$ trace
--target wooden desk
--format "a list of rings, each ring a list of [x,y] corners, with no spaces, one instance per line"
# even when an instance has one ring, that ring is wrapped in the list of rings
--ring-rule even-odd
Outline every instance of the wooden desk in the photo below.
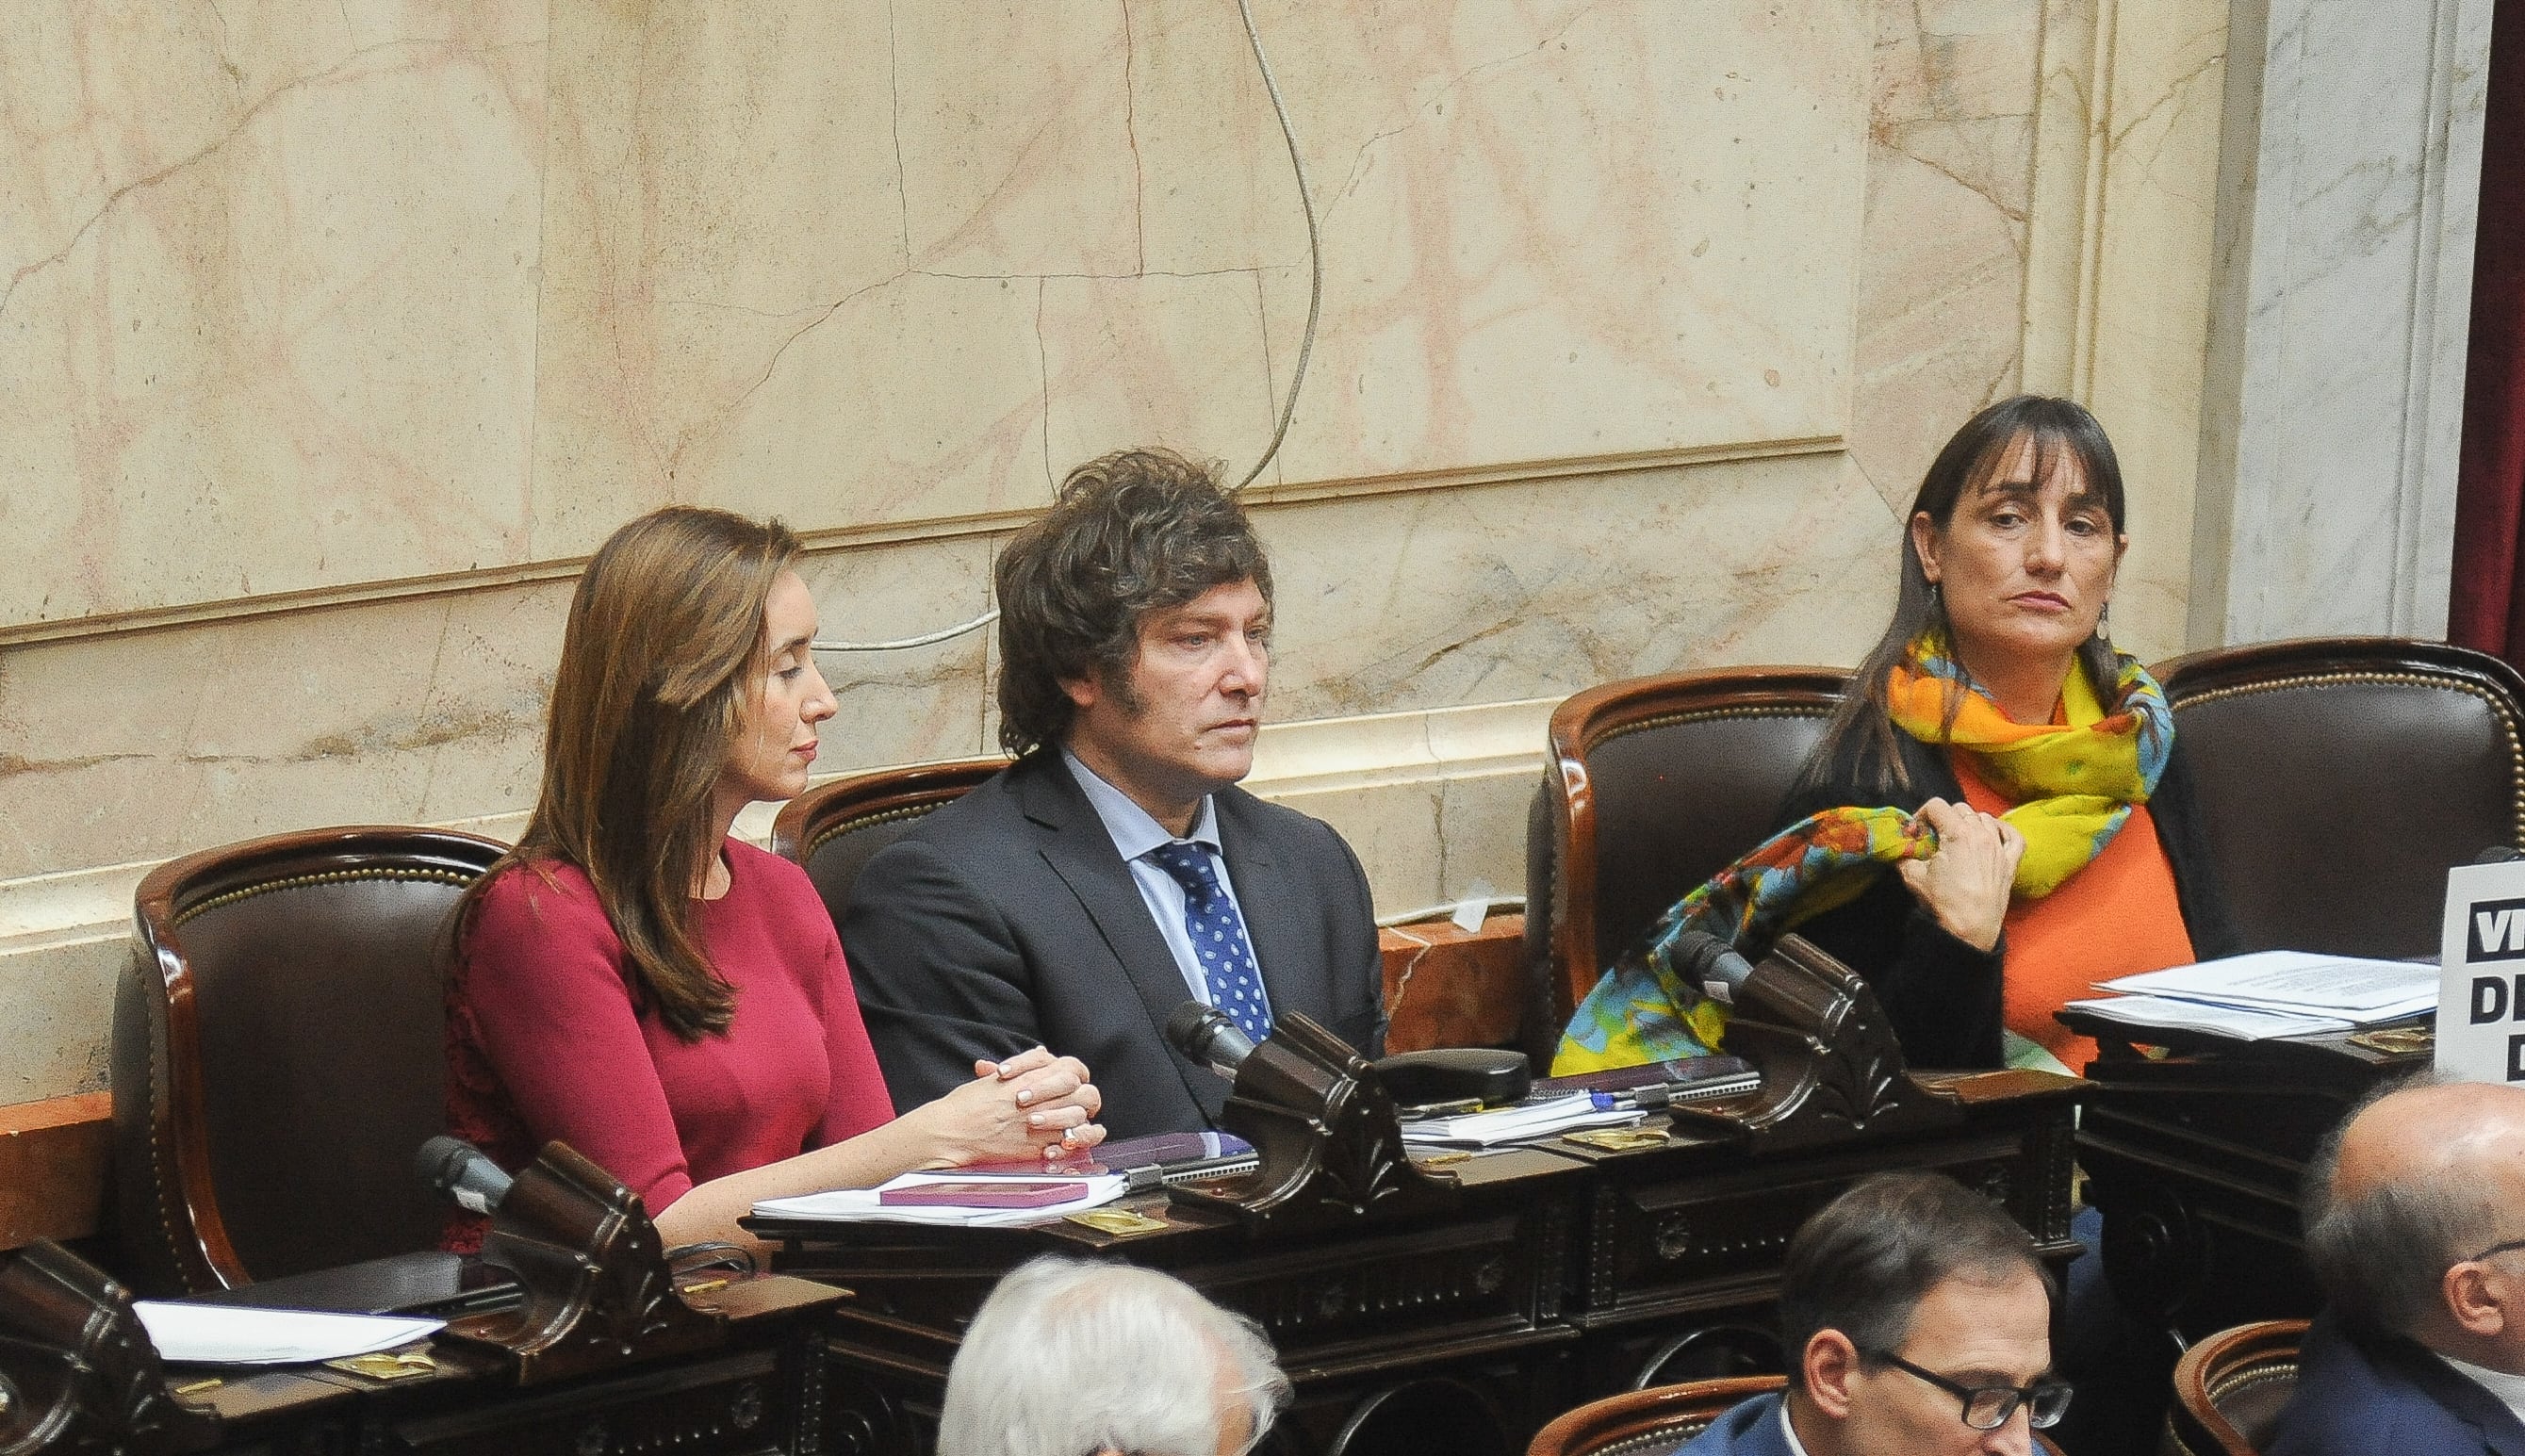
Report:
[[[830,1407],[841,1449],[912,1453],[929,1450],[946,1371],[963,1329],[1001,1273],[1040,1253],[1118,1257],[1175,1274],[1264,1327],[1298,1391],[1274,1448],[1285,1453],[1517,1452],[1546,1420],[1593,1395],[1706,1372],[1779,1368],[1772,1304],[1785,1242],[1806,1217],[1862,1175],[1891,1167],[1940,1167],[2004,1203],[2060,1263],[2077,1251],[2068,1235],[2073,1081],[2026,1072],[1941,1079],[1964,1100],[1962,1125],[1933,1135],[1872,1137],[1763,1158],[1722,1132],[1692,1129],[1644,1150],[1609,1154],[1562,1141],[1453,1163],[1463,1184],[1459,1205],[1441,1217],[1275,1239],[1253,1233],[1234,1213],[1141,1193],[1119,1205],[1164,1221],[1164,1231],[1119,1238],[1065,1221],[996,1230],[766,1222],[761,1232],[785,1240],[774,1267],[854,1287],[860,1297],[834,1314]]]
[[[2116,1293],[2137,1316],[2178,1331],[2188,1341],[2248,1321],[2311,1316],[2322,1295],[2302,1258],[2298,1204],[2300,1180],[2320,1140],[2378,1080],[2424,1066],[2429,1052],[2385,1053],[2337,1036],[2253,1043],[2175,1033],[2147,1033],[2170,1045],[2164,1058],[2146,1057],[2129,1043],[2130,1028],[2068,1012],[2063,1021],[2098,1040],[2103,1054],[2087,1069],[2091,1090],[2076,1148],[2090,1201],[2104,1214],[2104,1268]]]

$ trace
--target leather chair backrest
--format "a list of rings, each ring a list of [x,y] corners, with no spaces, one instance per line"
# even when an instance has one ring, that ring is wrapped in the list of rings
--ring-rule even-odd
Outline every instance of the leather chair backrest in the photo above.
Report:
[[[438,941],[449,910],[505,848],[474,836],[415,828],[350,828],[286,835],[190,855],[153,871],[137,893],[140,946],[118,990],[114,1041],[114,1109],[119,1228],[133,1278],[146,1292],[201,1292],[433,1245],[440,1228],[440,1199],[412,1171],[418,1145],[444,1129],[444,1007]]]
[[[1608,684],[1571,697],[1553,713],[1544,778],[1529,818],[1526,938],[1532,1001],[1525,1040],[1531,1052],[1547,1057],[1562,1026],[1604,968],[1682,895],[1761,842],[1847,687],[1847,672],[1834,668],[1769,667],[1672,674]]]
[[[958,798],[1008,766],[1006,758],[976,758],[896,768],[839,779],[810,791],[787,803],[775,820],[772,849],[806,869],[837,929],[841,925],[860,872],[871,857],[908,832],[922,816]]]
[[[1549,1422],[1528,1444],[1528,1456],[1640,1456],[1668,1452],[1700,1433],[1737,1404],[1782,1388],[1787,1382],[1780,1374],[1691,1382],[1624,1392],[1580,1405]]]
[[[2440,945],[2446,870],[2497,845],[2525,849],[2525,679],[2500,659],[2444,644],[2393,639],[2312,639],[2219,650],[2179,657],[2158,669],[2198,792],[2208,847],[2247,948],[2292,948],[2389,957],[2436,954]]]
[[[2308,1324],[2304,1320],[2258,1322],[2222,1331],[2196,1343],[2178,1362],[2173,1379],[2176,1400],[2168,1414],[2163,1447],[2177,1456],[2258,1456],[2276,1431],[2278,1416],[2295,1393],[2300,1347]]]

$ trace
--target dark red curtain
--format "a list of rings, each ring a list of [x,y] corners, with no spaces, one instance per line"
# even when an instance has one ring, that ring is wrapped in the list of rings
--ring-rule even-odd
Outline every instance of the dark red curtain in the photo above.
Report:
[[[2498,0],[2495,11],[2476,251],[2449,633],[2450,641],[2525,663],[2525,0]]]

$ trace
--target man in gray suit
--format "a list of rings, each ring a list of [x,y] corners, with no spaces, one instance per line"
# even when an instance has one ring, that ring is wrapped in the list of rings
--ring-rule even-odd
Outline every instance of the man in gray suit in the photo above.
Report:
[[[1053,510],[1012,540],[999,558],[1001,741],[1017,761],[871,858],[856,885],[841,934],[869,1032],[898,1108],[911,1108],[971,1079],[973,1065],[1041,1044],[1086,1061],[1103,1094],[1102,1122],[1115,1139],[1214,1126],[1228,1084],[1171,1049],[1161,1028],[1188,997],[1218,1007],[1259,1043],[1276,1016],[1303,1011],[1372,1057],[1381,1049],[1380,971],[1368,890],[1357,859],[1331,827],[1234,787],[1250,770],[1267,678],[1272,590],[1268,562],[1242,510],[1210,471],[1166,451],[1110,454],[1070,473]]]

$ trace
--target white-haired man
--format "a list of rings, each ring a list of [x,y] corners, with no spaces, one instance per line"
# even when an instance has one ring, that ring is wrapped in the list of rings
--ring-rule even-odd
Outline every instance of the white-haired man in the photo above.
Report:
[[[1264,1336],[1251,1321],[1218,1308],[1181,1281],[1144,1268],[1045,1257],[1005,1276],[978,1312],[951,1366],[940,1423],[938,1456],[1238,1456],[1259,1442],[1291,1393]]]

